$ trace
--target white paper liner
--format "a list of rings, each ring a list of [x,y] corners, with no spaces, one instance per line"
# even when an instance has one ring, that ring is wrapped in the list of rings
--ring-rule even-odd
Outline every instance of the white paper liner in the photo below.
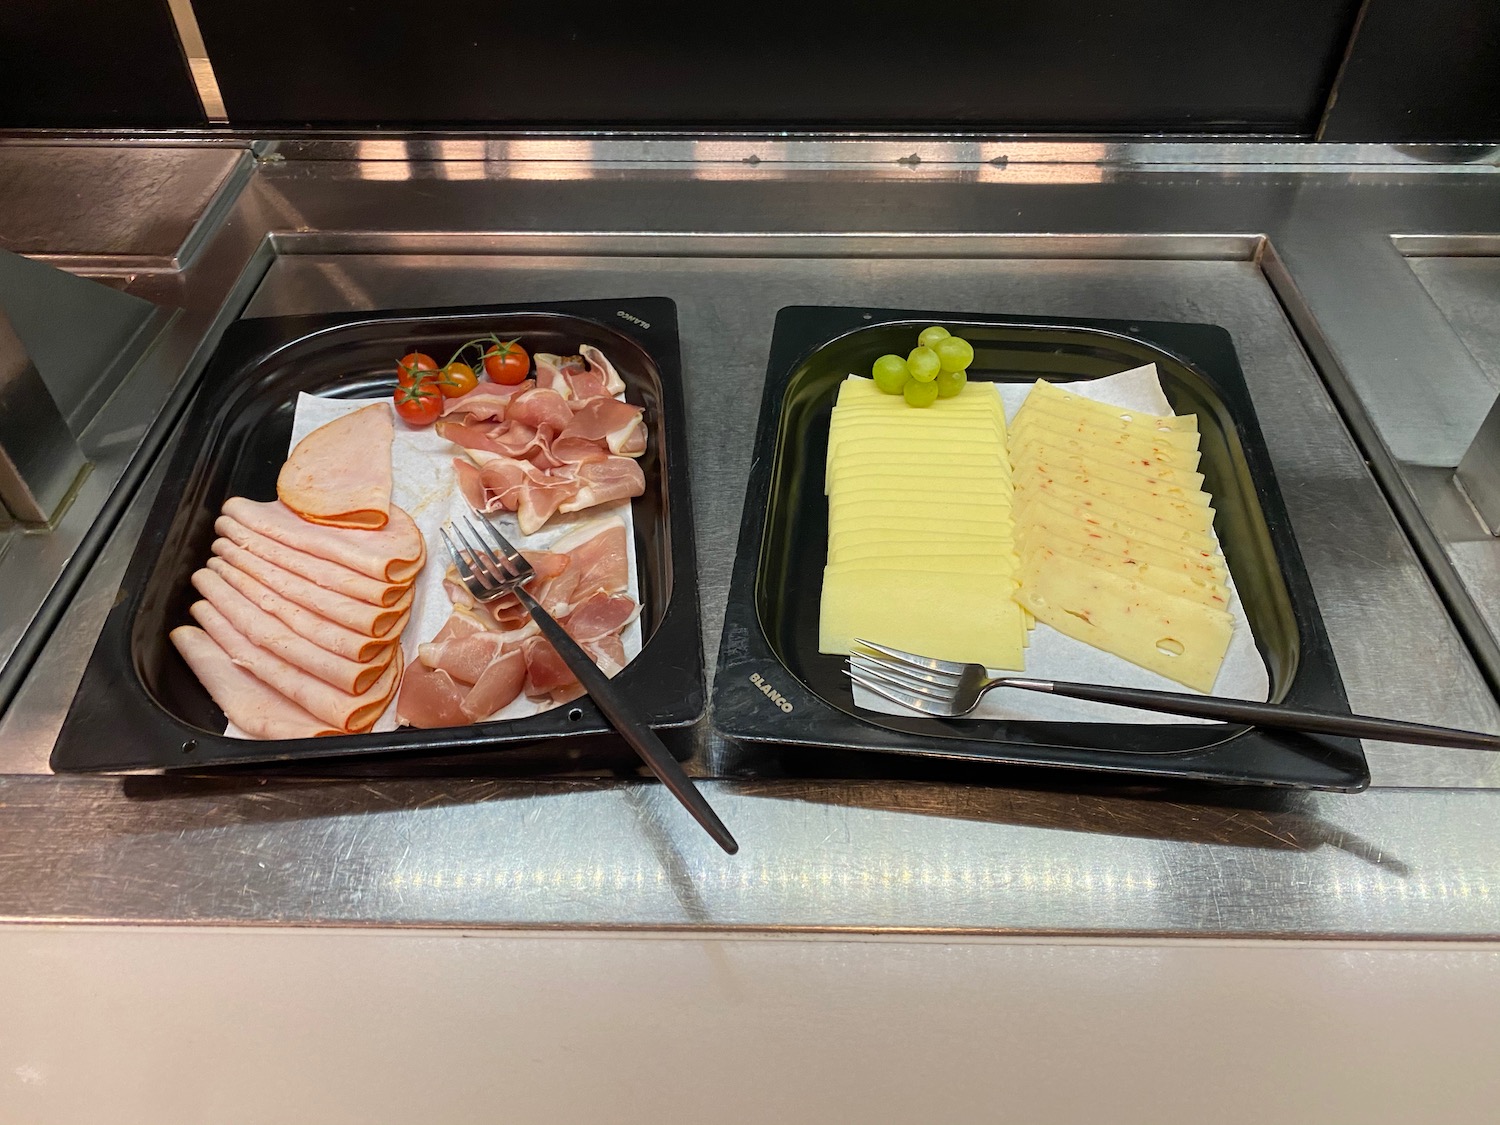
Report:
[[[422,531],[428,558],[414,585],[411,615],[401,638],[403,654],[408,665],[418,660],[418,646],[432,639],[451,614],[453,608],[442,582],[451,560],[438,532],[444,522],[471,513],[458,488],[452,460],[465,455],[459,447],[438,434],[435,427],[412,428],[397,418],[392,454],[392,502],[406,511]],[[550,544],[587,523],[613,518],[621,519],[626,527],[628,592],[639,606],[640,598],[631,500],[624,499],[576,513],[555,516],[533,536],[521,535],[514,513],[497,513],[489,517],[508,541],[520,549],[546,549]],[[314,429],[374,402],[389,405],[389,399],[331,399],[301,393],[298,397],[289,450]],[[523,694],[485,722],[524,717],[549,709]],[[638,615],[621,634],[627,662],[638,655],[643,643]],[[396,729],[395,699],[371,729],[380,732]],[[230,723],[224,732],[228,737],[249,737]]]
[[[1060,633],[1038,621],[1025,652],[1025,674],[1041,678],[1197,694],[1192,689]],[[972,714],[974,718],[1074,722],[1202,724],[1209,721],[999,687],[986,695]],[[1260,702],[1269,698],[1269,676],[1256,644],[1231,576],[1227,581],[1230,611],[1235,630],[1211,694]],[[1171,406],[1162,391],[1154,363],[1101,379],[1055,385],[1079,395],[1117,407],[1159,415],[1172,414]],[[914,713],[856,685],[853,692],[856,706],[872,711],[909,717]],[[1031,384],[994,384],[1003,402],[1009,424],[1030,392]],[[994,675],[1016,674],[1014,670],[991,670]]]

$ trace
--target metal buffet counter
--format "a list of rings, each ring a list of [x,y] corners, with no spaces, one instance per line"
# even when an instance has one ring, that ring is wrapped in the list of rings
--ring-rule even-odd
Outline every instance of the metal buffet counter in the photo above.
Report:
[[[347,140],[0,143],[0,166],[26,167],[25,187],[5,189],[0,243],[150,301],[171,314],[144,355],[79,429],[94,475],[52,533],[0,532],[0,637],[6,638],[0,748],[0,920],[265,923],[996,934],[1441,938],[1500,937],[1499,758],[1479,753],[1368,743],[1374,785],[1362,794],[1117,785],[1082,775],[957,767],[723,743],[703,720],[685,734],[692,767],[744,849],[726,857],[612,746],[579,746],[569,776],[527,776],[512,757],[203,776],[58,777],[46,759],[133,547],[187,399],[220,331],[235,316],[618,296],[670,296],[681,318],[705,646],[714,665],[773,316],[785,304],[818,303],[1215,322],[1232,332],[1355,710],[1493,731],[1500,728],[1494,634],[1500,573],[1494,544],[1450,480],[1500,381],[1492,295],[1500,202],[1494,154],[1484,149],[997,141],[534,138],[501,141],[397,136]],[[91,184],[82,204],[58,190]]]

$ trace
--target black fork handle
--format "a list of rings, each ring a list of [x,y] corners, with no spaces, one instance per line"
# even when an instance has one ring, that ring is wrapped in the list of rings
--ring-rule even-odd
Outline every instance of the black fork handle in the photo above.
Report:
[[[622,737],[639,755],[652,772],[726,853],[737,854],[738,844],[712,808],[651,728],[639,719],[621,698],[614,685],[588,654],[536,600],[523,586],[517,586],[515,591],[546,638],[553,646],[599,709]]]

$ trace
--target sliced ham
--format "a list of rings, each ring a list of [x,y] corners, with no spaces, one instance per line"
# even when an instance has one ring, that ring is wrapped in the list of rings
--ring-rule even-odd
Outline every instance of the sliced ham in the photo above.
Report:
[[[574,584],[584,598],[595,592],[622,593],[628,588],[628,548],[625,523],[615,517],[589,523],[555,542],[552,549],[568,554],[571,560],[568,574],[574,575]]]
[[[443,417],[466,414],[474,421],[501,420],[505,418],[511,400],[517,395],[538,386],[536,382],[528,379],[518,384],[508,386],[494,383],[482,383],[466,394],[445,400],[442,412]]]
[[[527,665],[521,649],[512,649],[489,663],[461,704],[460,709],[470,722],[479,722],[494,714],[513,701],[521,692],[527,673]]]
[[[567,633],[582,645],[599,641],[612,634],[616,634],[637,616],[639,608],[634,600],[627,595],[610,594],[600,590],[592,594],[575,608],[564,623]]]
[[[202,628],[237,665],[323,722],[350,733],[367,730],[385,709],[399,682],[402,663],[399,646],[393,648],[394,658],[374,683],[363,693],[344,692],[295,667],[276,655],[254,644],[206,601],[198,601],[191,606],[189,612]]]
[[[640,465],[630,457],[610,456],[601,460],[593,460],[576,466],[573,476],[579,485],[575,493],[561,503],[558,510],[565,513],[581,511],[617,500],[643,495],[645,488],[645,478]]]
[[[222,513],[249,529],[292,548],[320,557],[381,581],[403,583],[412,581],[425,562],[425,547],[421,533],[409,515],[397,506],[391,504],[387,526],[377,530],[339,528],[310,523],[278,501],[262,503],[232,496],[223,506]]]
[[[453,636],[419,645],[419,660],[425,667],[447,671],[458,683],[474,685],[489,666],[503,654],[507,646],[507,633],[486,630],[473,632],[463,636]]]
[[[548,353],[537,353],[532,356],[536,374],[536,386],[555,392],[566,400],[572,397],[572,388],[563,364],[569,359],[577,361],[579,368],[583,366],[581,357],[563,357]]]
[[[598,638],[583,645],[585,649],[608,677],[612,678],[623,669],[627,662],[622,636],[617,633]]]
[[[299,516],[314,523],[339,527],[381,529],[388,523],[392,483],[391,452],[394,435],[392,408],[384,403],[373,403],[317,428],[297,443],[278,475],[277,492],[282,502]]]
[[[372,578],[342,565],[296,549],[253,531],[228,516],[220,516],[213,525],[216,533],[262,559],[324,588],[373,605],[387,607],[400,600],[410,587],[410,583],[393,583]]]
[[[563,437],[605,443],[611,453],[624,454],[629,450],[644,452],[643,408],[612,398],[592,398],[574,414],[571,420],[561,431]]]
[[[464,725],[469,721],[460,707],[469,690],[468,686],[457,684],[448,673],[440,669],[430,669],[419,662],[409,666],[403,676],[397,701],[397,723],[423,729],[429,729]]]
[[[292,631],[328,652],[354,662],[371,662],[392,645],[405,623],[405,617],[383,638],[378,639],[336,623],[285,598],[251,576],[240,571],[218,556],[211,556],[204,565],[253,603],[274,616]]]
[[[534,636],[523,643],[521,650],[526,666],[524,689],[528,696],[540,697],[577,684],[577,679],[549,641],[539,636]]]
[[[602,392],[612,397],[623,393],[627,387],[605,355],[597,348],[586,344],[580,346],[581,356],[587,364],[591,375],[599,380],[602,385]]]
[[[561,431],[571,423],[574,416],[565,398],[555,390],[538,386],[514,397],[509,407],[506,416],[509,421],[537,429],[544,425],[551,426],[554,431]]]
[[[226,538],[219,538],[212,544],[212,552],[239,571],[250,576],[283,597],[344,627],[376,639],[384,638],[403,622],[412,601],[410,587],[400,601],[388,607],[373,605],[324,588],[262,559]]]
[[[208,569],[201,569],[192,576],[192,585],[229,623],[249,640],[301,670],[315,676],[343,692],[356,695],[364,692],[379,678],[393,658],[394,645],[385,646],[374,660],[364,663],[353,661],[329,652],[287,628],[282,622],[242,595],[217,574]]]
[[[300,739],[340,734],[342,729],[321,721],[235,663],[223,649],[204,631],[192,626],[182,626],[171,631],[169,637],[184,661],[231,723],[253,738],[272,740]]]

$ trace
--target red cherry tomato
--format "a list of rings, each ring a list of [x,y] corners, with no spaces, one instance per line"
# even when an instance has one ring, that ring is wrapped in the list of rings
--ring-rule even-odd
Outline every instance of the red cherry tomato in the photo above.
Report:
[[[491,380],[502,385],[515,385],[521,383],[526,377],[530,368],[530,360],[526,351],[520,347],[516,340],[498,342],[489,346],[484,352],[483,363],[486,373]]]
[[[441,414],[442,396],[437,389],[425,380],[419,380],[416,384],[397,388],[394,397],[395,409],[400,417],[413,426],[426,426],[432,424]]]
[[[447,364],[438,374],[436,383],[443,397],[452,398],[468,393],[476,387],[478,379],[474,369],[468,364],[454,361]]]
[[[414,352],[401,357],[398,363],[398,384],[403,387],[410,386],[415,382],[429,380],[436,377],[439,369],[432,357],[424,353]]]

